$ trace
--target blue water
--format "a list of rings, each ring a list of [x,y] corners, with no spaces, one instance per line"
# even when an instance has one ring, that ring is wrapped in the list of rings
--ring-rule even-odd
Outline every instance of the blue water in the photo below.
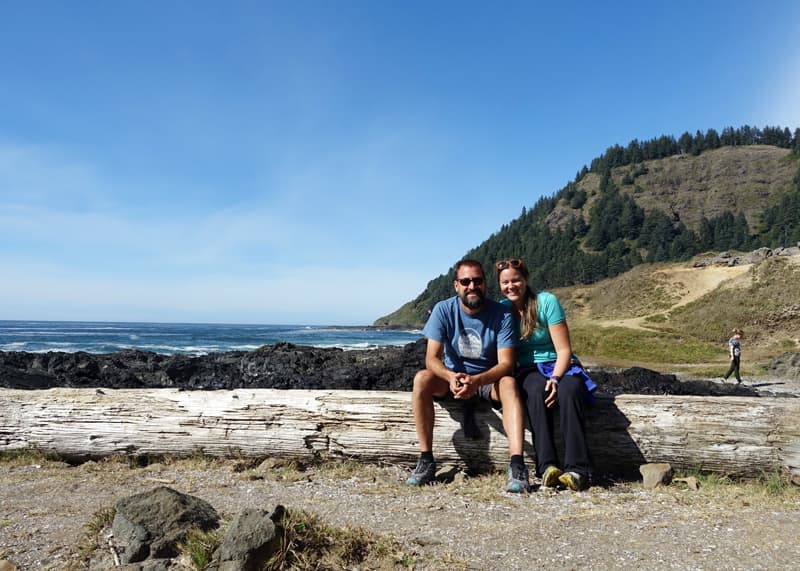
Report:
[[[136,349],[165,354],[200,354],[239,350],[253,350],[264,345],[282,342],[320,347],[339,347],[345,349],[363,349],[402,345],[419,340],[422,331],[383,330],[369,328],[289,325],[170,324],[150,323],[15,321],[0,321],[0,350],[36,352],[58,351],[69,352],[110,353],[125,349]]]

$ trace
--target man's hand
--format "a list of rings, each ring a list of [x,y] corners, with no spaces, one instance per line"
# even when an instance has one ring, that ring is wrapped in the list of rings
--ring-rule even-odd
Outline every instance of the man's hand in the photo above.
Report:
[[[450,389],[456,399],[463,400],[471,398],[477,391],[477,384],[471,376],[464,373],[456,373],[452,375],[450,382]]]

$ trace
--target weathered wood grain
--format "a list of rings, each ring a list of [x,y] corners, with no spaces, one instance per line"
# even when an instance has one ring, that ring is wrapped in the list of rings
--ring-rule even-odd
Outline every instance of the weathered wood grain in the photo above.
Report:
[[[78,458],[99,457],[116,454],[145,455],[202,453],[214,456],[271,456],[302,459],[327,458],[352,458],[367,462],[413,463],[418,453],[408,392],[241,389],[225,391],[74,389],[61,388],[35,391],[0,389],[0,451],[33,448]],[[599,399],[588,416],[587,435],[597,474],[636,474],[639,465],[646,462],[669,462],[676,468],[706,470],[740,476],[755,476],[780,466],[800,481],[800,399],[775,398],[660,396],[629,395]],[[482,438],[466,439],[460,426],[461,406],[454,403],[436,404],[435,453],[438,460],[478,470],[505,466],[509,456],[499,413],[486,407],[475,411]],[[526,454],[533,456],[528,433]]]

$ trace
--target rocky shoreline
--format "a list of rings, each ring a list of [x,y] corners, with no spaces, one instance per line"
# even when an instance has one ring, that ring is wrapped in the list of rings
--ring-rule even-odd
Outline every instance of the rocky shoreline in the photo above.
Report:
[[[160,354],[135,350],[104,354],[50,352],[44,353],[0,352],[0,387],[13,389],[82,388],[176,388],[188,390],[218,390],[247,388],[410,391],[414,374],[424,365],[426,341],[421,340],[399,347],[347,351],[335,348],[319,348],[282,343],[264,346],[254,351],[214,353],[200,356]],[[707,379],[679,379],[675,376],[637,367],[621,369],[592,367],[589,372],[599,386],[599,394],[642,394],[724,396],[759,396],[754,387],[714,382]],[[770,376],[800,380],[800,353],[787,353],[776,358],[771,366]]]

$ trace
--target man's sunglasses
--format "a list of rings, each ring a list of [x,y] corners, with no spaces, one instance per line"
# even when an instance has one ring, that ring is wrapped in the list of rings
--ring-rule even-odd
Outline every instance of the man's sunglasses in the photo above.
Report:
[[[510,267],[516,269],[524,267],[524,261],[518,258],[510,259],[503,260],[496,262],[496,270],[499,272]]]
[[[485,280],[483,277],[476,277],[472,278],[462,278],[456,280],[460,285],[466,287],[470,285],[470,283],[474,284],[477,287],[482,286]]]

